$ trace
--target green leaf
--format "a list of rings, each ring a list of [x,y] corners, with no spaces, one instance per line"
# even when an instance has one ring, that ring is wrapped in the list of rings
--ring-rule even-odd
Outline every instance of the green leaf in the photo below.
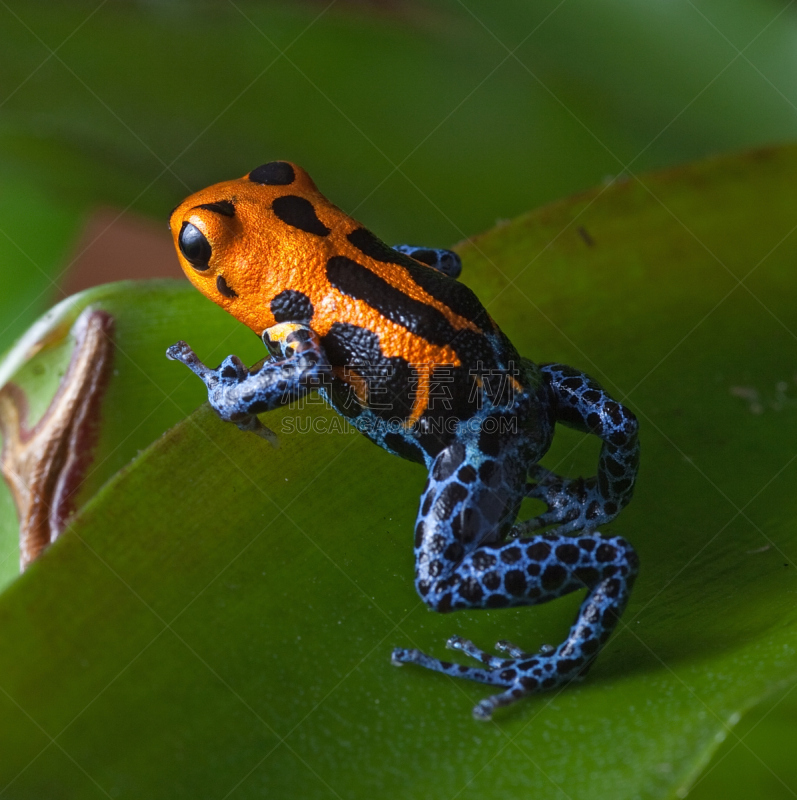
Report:
[[[64,536],[0,597],[0,704],[2,712],[0,781],[9,797],[136,797],[425,797],[672,797],[697,776],[741,712],[797,677],[795,474],[797,319],[794,305],[797,214],[792,198],[797,172],[797,149],[789,148],[729,157],[597,189],[500,226],[464,248],[465,277],[522,352],[540,361],[561,360],[590,371],[637,412],[642,424],[643,462],[635,500],[607,530],[630,538],[640,554],[643,569],[622,624],[584,683],[557,693],[532,697],[481,725],[469,713],[486,689],[388,662],[392,645],[410,645],[443,655],[446,637],[461,633],[486,646],[503,637],[532,648],[562,639],[580,598],[570,597],[541,607],[439,615],[427,612],[414,592],[411,535],[424,470],[380,451],[354,433],[330,430],[339,419],[318,405],[283,409],[264,418],[281,435],[279,450],[216,419],[206,406],[166,433],[88,499]],[[166,343],[185,337],[208,361],[239,343],[224,339],[211,304],[183,287],[146,286],[137,293],[123,286],[106,288],[96,304],[115,308],[120,360],[103,409],[110,437],[132,429],[190,374],[160,358]],[[596,443],[563,430],[543,463],[566,474],[594,471]]]

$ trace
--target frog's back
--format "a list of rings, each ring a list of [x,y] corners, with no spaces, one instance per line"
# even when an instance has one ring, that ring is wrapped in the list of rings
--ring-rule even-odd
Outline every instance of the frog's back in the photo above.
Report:
[[[348,411],[369,410],[377,419],[399,421],[405,426],[423,421],[427,427],[434,422],[435,405],[447,418],[468,419],[484,404],[482,388],[493,376],[514,370],[511,388],[522,390],[524,371],[513,369],[520,363],[516,352],[469,288],[436,270],[386,245],[366,228],[328,201],[303,169],[287,162],[271,162],[236,180],[217,184],[190,197],[173,212],[209,243],[200,260],[185,271],[200,291],[259,334],[279,322],[301,322],[310,326],[320,338],[337,377],[351,393],[355,403],[347,402]]]

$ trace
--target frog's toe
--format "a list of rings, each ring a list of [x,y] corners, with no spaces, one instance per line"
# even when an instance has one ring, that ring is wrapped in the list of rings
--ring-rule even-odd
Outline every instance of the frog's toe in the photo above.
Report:
[[[490,654],[479,648],[470,641],[458,636],[454,636],[449,639],[446,644],[447,648],[460,651],[493,669],[500,668],[508,663],[507,660]]]
[[[199,358],[190,346],[184,341],[179,341],[166,349],[166,357],[171,360],[177,361],[184,364],[207,384],[208,380],[212,380],[213,371],[208,368]]]
[[[193,350],[186,342],[181,340],[167,348],[166,353],[166,357],[171,360],[180,361],[184,363],[188,360],[197,358],[197,357]]]
[[[247,415],[240,419],[234,420],[238,428],[243,431],[250,432],[268,441],[275,449],[279,449],[279,440],[277,434],[261,422],[256,415]]]
[[[482,721],[489,721],[495,709],[500,707],[509,705],[521,699],[530,693],[517,686],[500,693],[483,699],[477,703],[472,712],[475,719]]]
[[[476,668],[439,660],[416,649],[405,649],[397,648],[392,651],[391,661],[394,666],[401,666],[405,664],[415,664],[436,672],[441,672],[452,677],[464,678],[472,681],[501,686],[506,685],[506,681],[500,677],[498,668]],[[475,646],[465,640],[460,641],[476,650]],[[504,660],[494,659],[503,664]],[[455,649],[464,649],[457,646]],[[480,660],[479,656],[473,656]]]
[[[500,652],[505,652],[511,656],[512,658],[521,659],[530,657],[530,654],[526,653],[522,648],[506,640],[501,640],[496,643],[495,648]]]
[[[570,644],[564,644],[556,648],[544,646],[538,654],[525,653],[518,647],[507,642],[498,642],[498,649],[507,651],[512,657],[504,659],[485,653],[470,642],[460,637],[452,637],[447,644],[450,648],[459,650],[483,663],[484,667],[474,667],[438,660],[418,650],[394,649],[391,661],[397,666],[410,663],[444,674],[502,688],[504,691],[480,701],[472,712],[477,719],[489,719],[496,708],[509,705],[526,696],[559,688],[572,681],[583,679],[594,659],[595,647],[586,647],[578,651]]]

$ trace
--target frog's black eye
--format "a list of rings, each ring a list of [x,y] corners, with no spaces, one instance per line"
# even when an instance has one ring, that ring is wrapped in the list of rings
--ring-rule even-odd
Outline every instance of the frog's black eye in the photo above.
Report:
[[[179,248],[183,256],[196,270],[203,271],[208,269],[212,250],[210,243],[198,228],[190,223],[184,221],[178,239]]]

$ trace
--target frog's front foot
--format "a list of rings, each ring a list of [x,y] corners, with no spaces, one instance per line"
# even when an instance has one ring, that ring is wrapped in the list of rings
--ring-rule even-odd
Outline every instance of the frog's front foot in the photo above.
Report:
[[[250,409],[244,410],[240,405],[230,401],[229,391],[245,382],[251,373],[237,356],[231,355],[226,357],[217,369],[212,369],[206,366],[186,342],[180,341],[169,347],[166,352],[167,358],[183,363],[202,380],[208,391],[208,401],[214,410],[223,420],[235,423],[239,429],[253,433],[270,442],[274,447],[278,447],[277,434],[261,423],[257,416]]]
[[[558,648],[547,649],[536,654],[525,653],[519,647],[503,641],[496,643],[496,649],[508,653],[511,658],[504,658],[487,653],[466,639],[456,636],[449,639],[446,645],[449,649],[458,650],[482,663],[484,667],[473,667],[441,661],[416,650],[395,649],[392,654],[393,665],[412,663],[449,675],[503,688],[506,690],[482,700],[473,708],[473,717],[482,720],[489,720],[496,708],[512,704],[524,696],[558,687],[583,676],[591,665],[593,658],[576,651],[577,645],[565,643]]]
[[[213,371],[206,366],[199,358],[190,346],[186,342],[181,340],[167,348],[166,355],[168,359],[180,362],[184,364],[207,384],[209,376]]]

